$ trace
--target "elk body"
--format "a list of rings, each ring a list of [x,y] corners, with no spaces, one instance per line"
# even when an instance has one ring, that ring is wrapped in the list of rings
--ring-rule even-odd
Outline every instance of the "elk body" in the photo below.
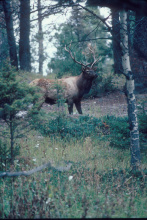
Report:
[[[92,84],[93,80],[97,77],[97,73],[93,70],[93,65],[99,60],[94,60],[94,61],[89,68],[88,65],[90,64],[85,65],[75,60],[75,59],[72,55],[70,49],[69,51],[65,48],[75,62],[81,65],[82,65],[82,73],[78,76],[68,77],[56,80],[44,79],[36,79],[31,82],[30,85],[35,86],[39,86],[41,89],[42,96],[40,99],[40,107],[42,106],[44,102],[51,104],[55,104],[59,98],[59,97],[63,97],[65,101],[68,105],[69,114],[73,114],[73,105],[74,103],[79,114],[82,114],[81,104],[81,100],[84,94],[88,93],[90,91]],[[57,89],[60,88],[61,86],[61,89]]]

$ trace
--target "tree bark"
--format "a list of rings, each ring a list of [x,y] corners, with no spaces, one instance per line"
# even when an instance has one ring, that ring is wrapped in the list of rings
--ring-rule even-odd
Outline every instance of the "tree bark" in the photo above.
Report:
[[[113,49],[114,65],[114,72],[118,74],[118,73],[122,73],[123,68],[122,67],[121,51],[120,42],[120,28],[119,15],[119,11],[115,9],[111,9],[112,15],[112,33],[111,31],[113,39],[112,42]]]
[[[147,1],[145,0],[117,0],[113,1],[107,0],[87,0],[86,4],[88,5],[86,6],[96,6],[105,7],[114,8],[118,10],[132,10],[138,12],[140,14],[142,14],[147,15],[147,9],[146,11],[147,5]],[[70,2],[70,0],[57,0],[60,2]]]
[[[15,164],[14,163],[14,134],[13,121],[12,116],[10,119],[10,137],[11,143],[10,141],[11,151],[11,165]]]
[[[19,49],[19,53],[20,69],[23,70],[27,71],[31,71],[31,64],[30,47],[30,42],[29,38],[30,34],[30,0],[20,0],[20,32]]]
[[[135,88],[134,83],[134,79],[133,74],[131,70],[129,52],[128,41],[127,22],[127,12],[124,10],[123,9],[120,13],[120,21],[121,27],[120,31],[121,37],[122,57],[122,60],[123,72],[126,77],[127,96],[128,108],[128,114],[130,129],[130,141],[131,161],[131,165],[133,170],[138,170],[140,167],[140,152],[139,135],[138,122],[137,118],[137,114],[136,101],[134,91]]]
[[[7,34],[9,49],[9,53],[10,57],[11,65],[15,66],[18,71],[18,64],[17,53],[15,40],[14,33],[13,24],[11,8],[10,4],[10,0],[3,0],[3,7],[5,16],[6,26]]]
[[[39,32],[38,30],[39,40],[38,38],[39,42],[39,73],[43,75],[43,63],[44,59],[43,52],[43,38],[42,25],[41,10],[41,0],[38,0],[38,18]]]
[[[134,74],[135,82],[135,87],[137,92],[142,92],[147,91],[147,48],[146,44],[147,40],[147,17],[145,16],[141,16],[137,14],[136,13],[135,25],[133,38],[133,42],[130,48],[130,55],[131,67]]]

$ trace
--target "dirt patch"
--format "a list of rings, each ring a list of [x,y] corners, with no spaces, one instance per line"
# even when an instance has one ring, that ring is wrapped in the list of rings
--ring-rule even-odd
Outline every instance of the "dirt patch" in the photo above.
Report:
[[[86,115],[91,115],[95,117],[100,117],[106,115],[112,115],[119,116],[124,117],[122,116],[127,116],[127,100],[125,94],[121,91],[116,91],[116,92],[108,94],[102,97],[98,98],[88,99],[82,100],[82,106],[83,114]],[[64,107],[57,108],[59,107],[56,105],[51,105],[45,104],[44,103],[43,108],[46,112],[56,112],[64,109]],[[137,104],[138,106],[141,101],[146,99],[147,102],[147,94],[137,94],[136,96]],[[65,108],[67,114],[68,114],[67,105],[65,105]],[[75,105],[74,108],[74,114],[78,114],[75,108]]]

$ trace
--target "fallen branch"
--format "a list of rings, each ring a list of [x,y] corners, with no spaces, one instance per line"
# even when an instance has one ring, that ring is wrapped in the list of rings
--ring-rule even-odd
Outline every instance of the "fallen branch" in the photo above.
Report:
[[[38,167],[28,171],[12,172],[4,172],[0,173],[0,177],[9,177],[24,176],[29,176],[34,173],[42,170],[43,169],[47,168],[48,167],[55,169],[57,171],[63,172],[64,171],[68,171],[71,167],[72,164],[70,163],[63,167],[57,167],[57,168],[52,166],[50,162],[45,164],[44,164]]]

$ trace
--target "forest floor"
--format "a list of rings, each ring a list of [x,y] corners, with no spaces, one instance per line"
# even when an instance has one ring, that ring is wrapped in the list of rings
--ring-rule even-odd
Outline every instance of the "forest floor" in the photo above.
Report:
[[[98,98],[87,99],[83,99],[81,104],[82,106],[82,110],[84,115],[91,115],[95,117],[100,117],[106,115],[114,115],[118,117],[128,116],[127,115],[127,100],[125,94],[121,91],[114,91],[116,92],[109,93],[102,96]],[[59,109],[57,105],[50,105],[45,103],[43,106],[43,109],[47,112],[55,112],[59,111],[60,107]],[[147,104],[147,94],[136,94],[136,98],[137,106],[139,107],[141,102],[146,101],[146,106]],[[74,105],[74,113],[72,114],[76,115],[78,114]],[[147,106],[144,107],[147,108]]]

